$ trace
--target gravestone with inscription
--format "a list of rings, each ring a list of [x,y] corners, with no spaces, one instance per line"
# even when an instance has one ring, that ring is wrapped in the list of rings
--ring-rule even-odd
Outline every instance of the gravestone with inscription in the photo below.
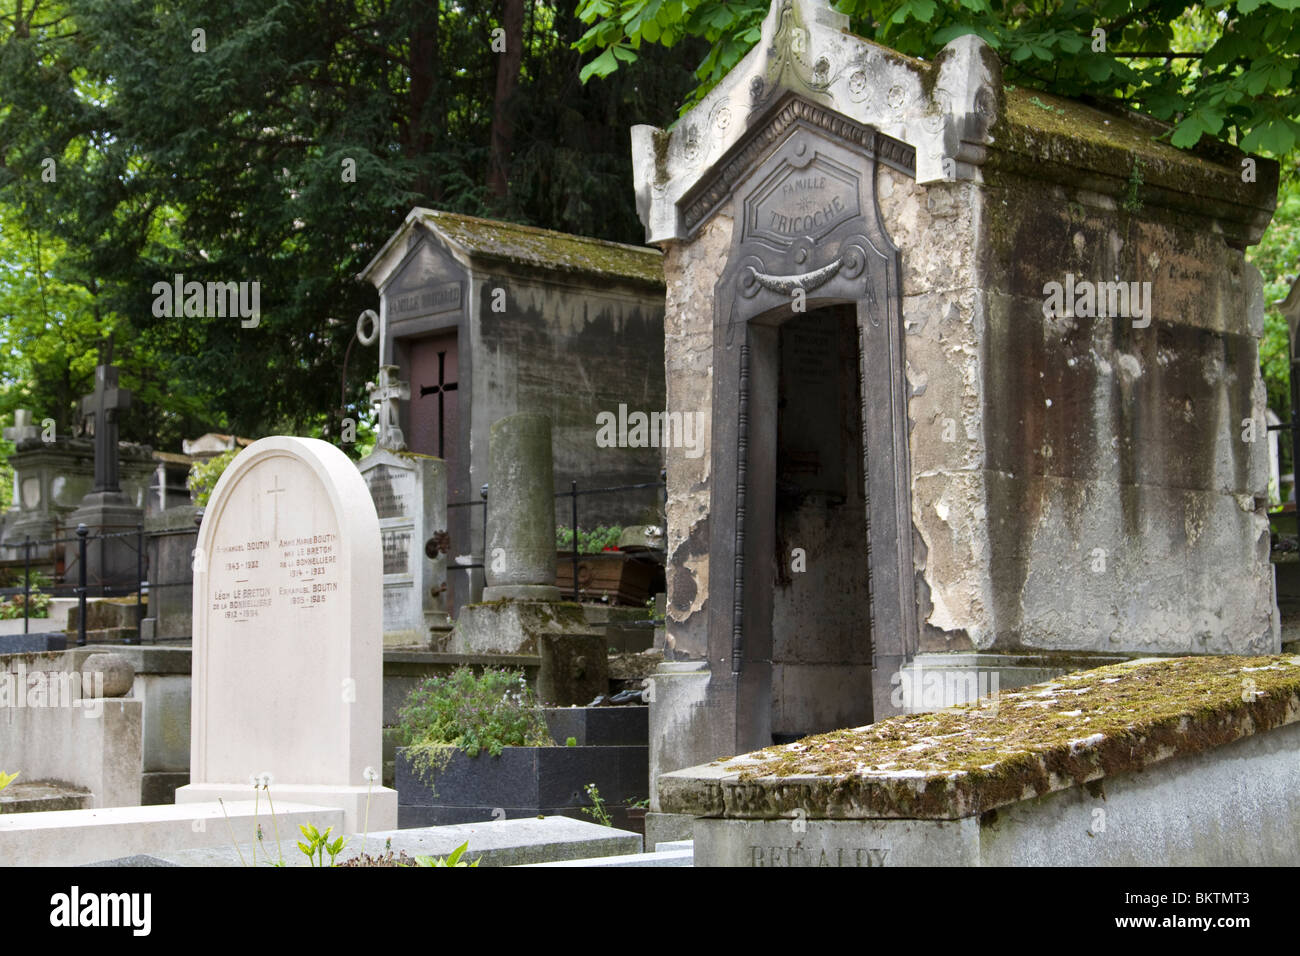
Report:
[[[447,524],[446,501],[446,461],[408,451],[398,420],[399,403],[409,397],[409,384],[395,380],[395,366],[381,366],[379,380],[370,393],[378,412],[378,433],[375,451],[357,464],[367,484],[378,516],[382,543],[384,588],[383,613],[385,645],[428,644],[433,633],[446,634],[451,626],[445,605],[446,581],[446,556],[442,546]]]
[[[222,475],[210,499],[199,534],[194,582],[194,615],[191,783],[177,791],[177,803],[251,798],[250,776],[271,773],[273,798],[344,808],[347,831],[358,832],[368,809],[371,829],[396,826],[396,792],[369,781],[367,771],[381,769],[382,669],[382,553],[379,523],[369,490],[354,464],[333,445],[314,439],[278,436],[255,441]]]
[[[383,638],[385,645],[428,644],[432,631],[446,632],[451,626],[444,604],[446,556],[436,548],[440,533],[446,528],[446,483],[444,463],[438,459],[412,453],[379,449],[358,464],[379,516],[382,551],[383,589]]]

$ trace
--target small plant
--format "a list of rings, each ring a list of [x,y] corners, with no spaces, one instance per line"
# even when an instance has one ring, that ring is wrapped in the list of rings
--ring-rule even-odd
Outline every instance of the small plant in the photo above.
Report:
[[[592,806],[582,808],[583,813],[591,817],[594,821],[603,826],[612,827],[613,823],[612,819],[606,808],[605,801],[601,796],[597,786],[593,783],[588,783],[584,789],[588,797],[592,801]]]
[[[483,750],[498,757],[505,746],[549,746],[553,743],[534,693],[527,685],[522,671],[487,668],[479,675],[462,666],[448,676],[430,678],[412,692],[400,712],[396,735],[400,746],[436,745],[457,747],[473,758]]]
[[[413,771],[431,789],[437,775],[451,759],[457,748],[476,758],[483,750],[498,757],[506,746],[552,746],[553,742],[533,691],[527,686],[523,672],[487,668],[478,676],[470,668],[460,667],[449,676],[430,678],[412,692],[400,712],[396,732],[397,744],[407,748]]]
[[[1143,164],[1140,160],[1135,158],[1134,163],[1128,182],[1128,188],[1122,204],[1123,208],[1131,213],[1138,213],[1143,207],[1143,203],[1138,192],[1144,183],[1144,179],[1142,171]]]
[[[650,801],[648,797],[632,803],[628,805],[628,809],[649,809]]]
[[[25,617],[34,618],[48,618],[52,596],[44,590],[53,587],[52,579],[47,575],[38,571],[31,574],[29,595],[30,607],[28,613],[24,614],[24,594],[15,594],[10,598],[0,602],[0,619],[11,620]]]
[[[575,747],[578,745],[576,737],[572,736],[566,738],[565,747]]]
[[[196,505],[202,507],[206,505],[221,475],[239,453],[241,449],[231,449],[207,460],[195,462],[191,467],[187,482]]]
[[[1060,115],[1064,115],[1065,111],[1064,109],[1054,107],[1042,101],[1036,96],[1030,96],[1029,102],[1039,108],[1049,112],[1054,112]]]
[[[310,824],[302,824],[298,827],[308,842],[298,841],[297,846],[305,854],[313,867],[335,866],[335,860],[346,844],[346,837],[341,836],[332,842],[328,841],[333,827],[327,827],[323,834],[318,831],[316,827]],[[329,864],[324,863],[324,857],[327,853],[329,857]]]
[[[481,857],[471,862],[467,862],[461,859],[469,847],[466,841],[446,857],[440,858],[429,856],[416,856],[416,865],[420,867],[478,867],[481,861]]]
[[[578,553],[583,554],[597,554],[607,550],[615,550],[624,528],[617,526],[598,526],[590,531],[578,530]],[[556,528],[557,551],[573,552],[573,528]]]

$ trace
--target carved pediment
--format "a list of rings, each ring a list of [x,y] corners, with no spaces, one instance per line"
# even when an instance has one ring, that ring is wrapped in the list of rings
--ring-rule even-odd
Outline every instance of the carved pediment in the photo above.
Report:
[[[915,148],[788,91],[776,100],[718,162],[698,186],[687,193],[679,203],[685,228],[692,234],[766,156],[800,129],[813,133],[816,138],[841,142],[867,158],[878,161],[911,177],[915,176]],[[841,170],[833,172],[823,162],[818,169],[834,190],[857,173]],[[809,154],[807,163],[817,160]],[[791,167],[799,168],[797,158]]]

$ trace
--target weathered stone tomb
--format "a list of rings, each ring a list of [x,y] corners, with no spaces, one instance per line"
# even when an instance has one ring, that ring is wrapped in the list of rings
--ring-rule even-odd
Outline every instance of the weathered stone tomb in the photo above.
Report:
[[[1165,128],[1146,118],[1004,86],[997,57],[975,35],[954,39],[930,62],[911,59],[848,33],[846,19],[820,0],[774,0],[758,45],[670,131],[637,126],[632,137],[638,207],[650,242],[664,249],[668,408],[708,412],[710,451],[697,459],[668,448],[668,641],[673,658],[655,679],[651,774],[837,727],[863,725],[904,709],[900,687],[917,658],[961,653],[987,671],[1028,658],[1057,673],[1089,655],[1268,653],[1278,649],[1267,519],[1265,412],[1257,344],[1262,328],[1261,279],[1242,252],[1259,238],[1274,209],[1277,166],[1261,158],[1243,178],[1243,154],[1219,143],[1184,152],[1156,140]]]
[[[612,446],[599,442],[598,415],[663,413],[663,286],[659,251],[511,224],[416,208],[360,275],[379,289],[379,365],[395,367],[394,377],[409,386],[409,397],[399,402],[398,423],[409,452],[445,459],[448,503],[477,502],[488,473],[488,430],[495,421],[521,411],[545,414],[553,421],[555,484],[563,491],[576,479],[583,489],[658,481],[662,465],[661,449],[646,434]],[[581,525],[657,523],[661,496],[652,490],[585,497],[581,505]],[[483,535],[482,508],[452,508],[447,518],[453,556],[478,554]],[[449,611],[477,598],[483,578],[453,571],[447,579]]]

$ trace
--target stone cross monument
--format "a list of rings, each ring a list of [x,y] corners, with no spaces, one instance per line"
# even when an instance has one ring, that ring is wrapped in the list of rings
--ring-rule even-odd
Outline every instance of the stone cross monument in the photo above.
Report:
[[[81,404],[82,418],[91,420],[94,440],[94,492],[119,493],[118,450],[118,414],[130,408],[131,392],[118,386],[118,369],[112,365],[112,342],[110,337],[101,345],[99,362],[95,370],[95,387],[91,394],[83,397]]]
[[[82,399],[82,415],[90,420],[94,438],[94,485],[68,519],[67,526],[71,530],[84,523],[90,536],[86,556],[86,576],[89,587],[106,589],[109,594],[128,594],[138,586],[139,559],[136,549],[137,540],[124,534],[136,530],[143,522],[144,510],[121,491],[119,480],[119,415],[130,406],[131,393],[118,385],[118,369],[112,365],[112,345],[110,337],[101,344],[99,363],[96,368],[94,391]],[[78,542],[74,539],[65,544],[65,565],[73,575],[79,556]]]
[[[399,425],[399,402],[410,399],[410,384],[396,380],[397,366],[383,365],[380,370],[378,383],[370,390],[369,395],[372,405],[378,410],[378,426],[379,430],[376,447],[393,451],[404,451],[406,447],[404,435]]]
[[[3,428],[3,437],[17,445],[24,441],[40,438],[41,431],[40,427],[32,423],[31,411],[20,408],[14,410],[14,426]]]

